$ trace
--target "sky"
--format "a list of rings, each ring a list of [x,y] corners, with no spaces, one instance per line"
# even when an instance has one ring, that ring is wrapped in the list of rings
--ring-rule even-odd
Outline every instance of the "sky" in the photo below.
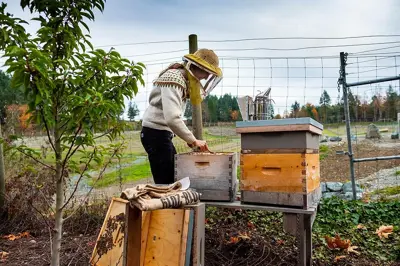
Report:
[[[322,91],[327,90],[334,102],[338,98],[337,82],[339,67],[339,55],[341,51],[349,53],[348,82],[391,76],[400,74],[400,57],[391,56],[400,53],[400,36],[334,40],[321,39],[301,40],[297,39],[244,41],[231,41],[241,39],[281,37],[327,37],[332,38],[354,36],[381,35],[393,35],[400,34],[399,24],[400,0],[304,0],[300,1],[292,0],[271,1],[209,0],[198,1],[154,0],[139,1],[135,0],[108,0],[103,13],[96,12],[96,21],[89,23],[92,44],[97,48],[108,49],[112,46],[125,57],[136,62],[144,62],[147,67],[144,78],[147,83],[139,92],[133,100],[139,107],[141,117],[148,104],[148,97],[152,81],[161,69],[173,62],[179,62],[183,55],[188,52],[188,35],[197,33],[199,42],[198,47],[214,50],[220,58],[220,62],[224,75],[223,81],[211,94],[220,95],[227,93],[240,97],[247,95],[252,96],[271,87],[271,96],[275,103],[275,113],[283,113],[296,100],[303,104],[309,102],[317,105]],[[381,88],[385,89],[390,84],[399,90],[399,82],[395,81],[352,88],[353,92],[367,98]],[[18,17],[28,20],[33,17],[27,11],[23,12],[17,0],[7,0],[8,11]],[[267,50],[323,46],[352,45],[356,46],[287,50]],[[33,33],[37,30],[38,25],[33,20],[26,30]],[[177,41],[175,42],[151,43],[160,41]],[[375,52],[367,50],[386,48]],[[361,53],[354,56],[350,53]]]

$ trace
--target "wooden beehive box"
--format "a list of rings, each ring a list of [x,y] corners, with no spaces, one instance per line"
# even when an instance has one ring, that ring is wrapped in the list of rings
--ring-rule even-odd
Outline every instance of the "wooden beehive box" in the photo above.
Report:
[[[190,265],[197,266],[204,265],[204,230],[205,208],[203,203],[188,206],[178,209],[165,209],[150,211],[141,211],[136,208],[131,208],[127,201],[119,198],[113,198],[101,229],[91,258],[90,265],[97,266],[113,266],[117,265],[128,266],[167,265],[176,265],[183,266]]]
[[[308,208],[316,204],[321,197],[320,184],[319,141],[319,137],[322,133],[323,125],[310,118],[301,118],[297,119],[285,119],[250,121],[237,122],[237,132],[241,134],[241,177],[240,181],[241,201],[245,203],[257,203],[288,206],[293,207]]]
[[[236,195],[238,183],[237,176],[237,153],[208,153],[192,152],[190,153],[177,154],[175,158],[175,181],[179,180],[186,177],[190,177],[190,187],[200,193],[201,193],[200,200],[203,201],[233,201]]]

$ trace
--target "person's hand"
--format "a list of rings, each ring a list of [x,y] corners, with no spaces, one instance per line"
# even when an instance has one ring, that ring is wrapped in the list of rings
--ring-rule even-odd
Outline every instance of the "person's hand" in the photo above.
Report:
[[[209,151],[208,145],[207,145],[206,141],[202,140],[197,140],[192,143],[188,145],[191,147],[197,147],[199,148],[201,152]]]

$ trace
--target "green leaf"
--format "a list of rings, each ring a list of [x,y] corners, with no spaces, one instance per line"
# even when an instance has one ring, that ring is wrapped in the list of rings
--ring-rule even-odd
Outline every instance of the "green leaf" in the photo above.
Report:
[[[85,28],[89,33],[90,31],[90,30],[88,26],[85,22],[81,21],[80,22]]]

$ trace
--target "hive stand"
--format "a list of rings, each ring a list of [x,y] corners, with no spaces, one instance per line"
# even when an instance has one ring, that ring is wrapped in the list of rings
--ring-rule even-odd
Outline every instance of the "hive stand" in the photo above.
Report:
[[[284,207],[246,204],[244,204],[239,201],[229,202],[230,203],[220,202],[207,202],[206,205],[211,206],[225,208],[256,210],[274,212],[283,212],[283,225],[285,232],[295,236],[299,251],[298,254],[298,266],[312,266],[312,226],[316,216],[317,210],[317,206],[310,207],[306,209],[301,209]]]

